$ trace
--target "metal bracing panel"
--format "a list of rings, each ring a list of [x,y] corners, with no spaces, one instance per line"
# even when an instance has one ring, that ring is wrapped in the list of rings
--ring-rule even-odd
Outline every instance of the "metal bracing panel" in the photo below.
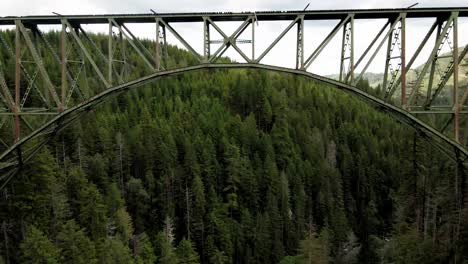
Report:
[[[178,32],[167,23],[165,21],[161,19],[160,22],[166,28],[182,43],[185,47],[186,48],[197,58],[199,62],[202,62],[202,58],[201,57],[188,43]]]
[[[296,69],[302,69],[304,65],[304,17],[302,16],[297,23],[297,32],[296,51]]]
[[[300,18],[301,17],[296,17],[279,35],[266,49],[255,61],[256,63],[260,63],[261,61],[271,50],[289,31],[298,21]]]
[[[367,70],[370,65],[373,61],[385,42],[386,41],[390,38],[390,36],[392,33],[395,27],[401,18],[401,13],[397,18],[390,23],[390,27],[387,33],[383,39],[381,41],[374,52],[369,60],[357,78],[354,83],[356,84],[359,80],[361,80],[364,74]]]
[[[238,47],[236,43],[237,39],[245,30],[250,24],[251,23],[251,19],[249,18],[242,23],[229,37],[208,17],[207,18],[207,22],[215,28],[218,32],[224,39],[223,43],[213,55],[210,59],[209,62],[214,62],[222,56],[227,49],[231,46],[241,55],[245,61],[251,63],[251,59]]]
[[[449,29],[453,24],[454,17],[458,15],[455,11],[447,20],[443,28],[441,33],[437,36],[436,44],[432,50],[432,51],[428,59],[424,65],[416,82],[413,88],[412,89],[410,96],[408,99],[408,107],[410,107],[415,103],[416,97],[418,93],[424,77],[427,72],[428,69],[432,62],[433,61],[440,50],[441,45],[443,40],[444,40],[446,34]]]
[[[359,58],[356,64],[354,64],[353,69],[356,69],[359,65],[364,59],[375,44],[381,36],[387,27],[390,23],[390,21],[387,21],[374,38],[371,42],[367,47],[363,53]],[[346,77],[347,80],[349,80],[351,73],[352,72],[349,72]],[[353,72],[354,74],[354,71]]]
[[[15,110],[15,103],[13,98],[10,92],[6,82],[5,76],[3,72],[3,66],[1,60],[0,63],[0,84],[1,92],[0,94],[3,101],[7,107],[9,107],[12,112]]]
[[[130,37],[131,41],[133,41],[134,42],[136,46],[140,47],[140,48],[144,54],[146,54],[149,59],[154,60],[153,55],[133,33],[124,23],[119,24],[121,25],[122,29],[123,29],[127,32]]]
[[[442,90],[445,86],[451,76],[453,75],[454,71],[454,63],[452,62],[448,64],[446,69],[438,84],[437,85],[436,89],[433,94],[430,95],[427,99],[425,103],[425,107],[429,107],[437,97]],[[468,52],[468,45],[466,45],[463,50],[459,55],[459,57],[458,64],[462,63],[465,57]],[[463,96],[461,101],[459,102],[463,102]],[[460,103],[461,106],[464,103]]]
[[[69,67],[65,67],[65,69],[69,84],[69,90],[65,104],[65,109],[74,91],[76,90],[80,100],[84,100],[83,94],[79,87],[77,82],[82,68],[84,67],[83,59],[80,59],[80,66],[81,64],[80,71],[76,76],[70,71]],[[44,44],[46,48],[52,56],[56,61],[56,62],[61,64],[63,58],[58,54],[56,50],[43,35],[43,34],[38,28],[34,28],[35,33]],[[43,96],[39,89],[35,83],[33,83],[39,95],[43,98]],[[52,107],[50,105],[45,98],[43,100],[46,105],[50,108]],[[23,72],[28,79],[26,68],[22,68]],[[68,58],[70,50],[66,51]],[[71,61],[67,58],[66,62],[67,64]],[[73,48],[70,42],[68,47]],[[68,40],[67,34],[65,34],[65,35]],[[66,31],[66,26],[65,29]]]
[[[423,39],[415,52],[409,62],[404,66],[405,70],[403,75],[406,76],[406,75],[411,68],[413,64],[426,44],[430,37],[432,35],[438,24],[438,21],[436,20],[428,31]],[[390,92],[389,96],[390,98],[393,94],[396,88],[400,85],[401,81],[401,79],[397,79],[395,84]],[[405,106],[406,104],[406,96],[404,96],[405,100]],[[404,94],[407,95],[407,93]]]
[[[28,87],[29,87],[37,93],[45,105],[47,105],[50,109],[50,105],[37,85],[35,81],[37,77],[38,71],[36,70],[33,75],[31,75],[23,64],[21,64],[21,70],[24,76],[28,82]],[[15,58],[15,52],[10,46],[1,34],[0,35],[0,41],[3,45],[7,52],[7,54],[13,58]],[[25,98],[28,95],[24,94],[26,95],[24,96],[21,104],[21,108],[24,106]]]
[[[57,106],[60,108],[61,103],[59,98],[55,89],[56,89],[50,78],[46,69],[44,63],[30,37],[28,33],[21,22],[22,21],[17,21],[18,28],[18,32],[21,32],[29,51],[30,51],[35,63],[38,68],[41,75],[51,95]],[[20,58],[19,50],[18,50],[16,55],[18,63],[17,64],[18,75],[20,75],[19,56]],[[18,43],[20,41],[20,37],[18,34],[17,39]],[[17,85],[20,86],[19,82]],[[17,48],[19,49],[19,44]],[[19,99],[18,102],[19,105]]]
[[[342,19],[328,35],[322,42],[306,60],[304,64],[304,69],[307,70],[314,61],[320,54],[323,50],[343,26],[346,23],[351,19],[352,15],[353,14],[349,14],[346,18]]]
[[[398,28],[393,30],[393,34],[389,37],[388,42],[388,47],[386,61],[383,84],[383,89],[385,93],[384,97],[387,101],[391,99],[399,84],[402,84],[401,102],[402,106],[406,104],[406,65],[405,52],[406,54],[405,33],[406,13],[402,13],[400,17],[399,24]],[[398,62],[396,68],[392,65],[395,60]],[[396,49],[398,50],[397,55],[394,55],[394,51]]]
[[[166,33],[164,25],[162,25],[159,18],[155,18],[156,28],[156,53],[155,57],[157,68],[156,66],[156,70],[163,70],[167,69],[167,56],[168,58],[167,50]],[[164,64],[164,66],[161,65]]]
[[[339,80],[345,83],[348,83],[349,79],[352,83],[354,79],[354,16],[352,16],[350,20],[343,25],[343,32],[341,50],[341,58],[340,69]],[[346,67],[346,61],[348,61],[348,67]],[[350,53],[346,56],[348,51]]]
[[[210,48],[210,25],[209,18],[205,17],[203,18],[204,20],[203,22],[204,30],[203,34],[204,38],[204,61],[205,63],[209,61],[211,55]]]
[[[140,57],[150,69],[151,71],[155,71],[155,70],[154,66],[155,62],[150,62],[148,58],[144,53],[141,48],[142,44],[138,45],[139,41],[135,40],[135,39],[132,33],[127,28],[122,25],[119,24],[113,19],[108,20],[117,28],[118,28],[121,33],[125,36],[127,40],[137,53]]]
[[[83,43],[79,37],[77,33],[67,20],[63,20],[64,25],[69,28],[71,34],[77,43],[88,60],[91,64],[97,75],[107,88],[112,86],[107,82],[107,81],[100,69]]]

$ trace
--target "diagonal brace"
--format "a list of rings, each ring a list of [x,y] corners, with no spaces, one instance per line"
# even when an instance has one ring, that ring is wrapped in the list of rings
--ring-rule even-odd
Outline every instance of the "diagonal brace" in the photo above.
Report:
[[[439,22],[435,21],[427,33],[415,52],[410,60],[406,66],[405,69],[404,73],[401,73],[406,75],[410,69],[417,58],[436,28]],[[391,98],[393,95],[396,89],[400,84],[402,79],[398,78],[389,93],[388,97]]]
[[[229,38],[208,16],[207,20],[222,36],[224,38],[224,42],[219,49],[218,49],[210,60],[210,62],[216,61],[225,51],[226,50],[231,46],[249,63],[253,62],[252,61],[236,44],[236,40],[243,32],[248,26],[251,22],[251,18],[249,17]]]
[[[370,65],[375,58],[385,42],[389,38],[398,22],[401,20],[401,14],[400,14],[397,19],[396,19],[392,22],[388,31],[384,38],[381,41],[374,52],[369,60],[359,75],[359,77],[355,79],[355,84],[361,80],[364,74],[367,70]],[[389,23],[385,24],[388,25],[388,24]]]
[[[63,23],[69,28],[72,35],[75,40],[89,61],[94,69],[96,73],[101,80],[107,88],[111,87],[111,86],[107,81],[103,74],[93,59],[91,55],[84,45],[83,43],[71,25],[68,21],[64,19],[62,22]]]
[[[289,24],[287,28],[283,30],[280,34],[270,45],[255,61],[257,63],[259,63],[271,50],[285,35],[285,34],[289,32],[290,30],[301,18],[302,17],[298,16]]]
[[[341,20],[339,24],[335,26],[335,27],[329,34],[322,42],[306,60],[304,65],[304,69],[307,70],[307,69],[320,54],[323,50],[343,26],[351,19],[353,15],[351,14],[346,17],[346,18]]]
[[[183,44],[191,53],[195,55],[199,62],[201,62],[203,61],[201,56],[194,50],[176,30],[162,19],[159,19],[159,22],[166,28]]]
[[[419,75],[415,85],[412,90],[409,99],[409,105],[410,105],[414,104],[416,97],[415,95],[419,92],[419,88],[428,69],[431,64],[431,63],[435,58],[437,55],[437,53],[442,42],[444,38],[454,19],[456,13],[452,13],[452,14],[446,22],[444,27],[440,35],[437,36],[437,40],[435,45],[431,53],[422,70]]]
[[[59,108],[61,107],[61,103],[59,98],[55,90],[55,87],[52,82],[48,74],[43,61],[34,45],[33,44],[30,37],[21,21],[17,21],[17,23],[21,32],[30,51],[42,77],[52,96],[56,104]]]
[[[133,36],[129,36],[127,32],[125,31],[131,32],[125,27],[126,31],[121,28],[123,27],[119,24],[113,19],[109,19],[115,27],[117,27],[122,34],[126,37],[130,44],[138,54],[143,60],[149,68],[153,71],[155,71],[155,69],[153,65],[155,63],[151,63],[134,41],[133,34],[130,33]]]

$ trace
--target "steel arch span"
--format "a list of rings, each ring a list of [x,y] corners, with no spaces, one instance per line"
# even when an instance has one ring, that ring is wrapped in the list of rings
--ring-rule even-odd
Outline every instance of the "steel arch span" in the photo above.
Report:
[[[158,79],[198,70],[246,68],[260,69],[293,74],[327,83],[360,97],[420,132],[465,170],[468,152],[460,143],[468,131],[461,131],[461,123],[468,123],[468,89],[460,82],[459,67],[468,52],[468,46],[459,44],[460,19],[468,19],[468,7],[440,8],[287,11],[204,13],[160,13],[128,14],[31,16],[17,17],[0,17],[0,154],[0,190],[11,178],[52,136],[111,96]],[[370,65],[378,61],[379,54],[384,56],[381,98],[376,97],[356,88],[356,84],[363,78]],[[291,68],[266,65],[265,58],[288,35],[294,34],[295,41],[288,41],[287,45],[292,51],[295,64]],[[327,48],[338,55],[337,81],[308,72]],[[305,37],[309,36],[310,28],[324,21],[333,25],[329,33],[322,37],[312,34],[319,44],[307,55]],[[360,28],[359,23],[364,20],[383,24],[369,43],[354,35]],[[264,40],[259,34],[259,25],[273,21],[286,23],[273,40]],[[189,63],[175,63],[169,51],[168,36],[176,40],[186,50]],[[188,38],[190,34],[178,32],[177,25],[198,24],[202,27],[190,33],[201,35],[200,54]],[[415,115],[433,115],[448,117],[442,127],[432,127],[418,119]],[[410,21],[428,24],[422,40],[413,38],[407,31],[412,25]],[[153,41],[143,40],[132,31],[132,24],[145,26],[153,33]],[[105,26],[106,32],[99,39],[89,34],[87,25]],[[227,63],[224,54],[229,49],[235,50],[243,63]],[[236,29],[230,34],[223,27],[222,22],[238,23]],[[406,48],[408,41],[418,45],[415,52],[409,55]],[[424,63],[413,77],[408,71],[417,71],[415,63],[420,58]],[[88,80],[88,74],[94,75],[92,88],[84,87]],[[56,28],[55,38],[43,33],[52,27]],[[129,74],[135,68],[141,69],[141,76],[133,76]],[[260,41],[267,46],[259,53],[256,44]],[[338,37],[342,44],[337,48],[331,44]],[[358,44],[366,48],[359,55],[355,48]],[[447,137],[444,131],[453,126],[453,134]],[[241,49],[240,45],[246,45],[248,49]],[[429,50],[427,55],[422,50]]]
[[[449,158],[458,163],[459,168],[465,171],[468,158],[468,151],[459,144],[418,119],[412,115],[401,109],[374,96],[370,95],[355,87],[338,81],[300,70],[268,65],[247,63],[241,64],[230,63],[228,64],[205,64],[158,72],[108,89],[77,105],[64,111],[38,129],[20,140],[7,150],[0,155],[0,170],[1,174],[0,179],[0,189],[2,189],[17,172],[21,170],[22,166],[32,158],[39,149],[43,146],[56,134],[71,124],[84,114],[92,110],[97,106],[116,95],[163,78],[185,74],[191,72],[213,69],[257,69],[275,72],[291,74],[304,77],[310,80],[314,80],[331,85],[339,89],[358,97],[374,106],[378,110],[387,113],[400,122],[410,126],[417,130],[421,136],[429,138],[431,143],[435,145],[446,154]]]

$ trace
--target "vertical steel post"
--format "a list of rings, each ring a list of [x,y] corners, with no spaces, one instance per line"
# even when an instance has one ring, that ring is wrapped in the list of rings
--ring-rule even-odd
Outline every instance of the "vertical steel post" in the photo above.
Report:
[[[350,19],[350,32],[351,36],[350,53],[350,69],[349,69],[351,74],[350,78],[352,84],[354,81],[354,14],[353,14]]]
[[[20,137],[20,121],[19,114],[20,108],[19,110],[20,104],[20,95],[21,73],[21,53],[20,24],[20,20],[15,21],[16,26],[15,37],[15,99],[14,116],[15,114],[14,121],[15,125],[14,126],[14,143],[18,142]]]
[[[61,39],[61,46],[60,44],[61,52],[61,103],[59,111],[61,112],[64,110],[65,106],[66,95],[67,89],[67,73],[66,69],[67,65],[67,56],[66,52],[67,48],[66,37],[66,26],[63,22],[62,24]]]
[[[123,35],[121,31],[119,31],[119,38],[121,54],[122,65],[121,72],[121,78],[125,81],[123,82],[127,81],[126,78],[126,62],[127,64],[126,57],[126,43],[123,37]]]
[[[302,16],[298,19],[297,24],[297,38],[296,57],[296,69],[303,69],[304,61],[304,36],[303,32],[304,22],[304,16]]]
[[[401,37],[401,72],[400,76],[401,84],[401,104],[403,109],[406,109],[406,13],[403,13],[401,17],[401,33],[400,31]]]
[[[252,16],[252,44],[251,42],[252,50],[252,61],[255,61],[255,22],[256,24],[255,16]]]
[[[108,24],[108,82],[111,86],[113,83],[113,72],[112,74],[113,66],[113,25],[111,21],[109,19]]]
[[[427,98],[431,98],[432,96],[432,91],[433,83],[435,72],[435,70],[437,66],[438,54],[436,54],[431,64],[431,68],[429,78],[427,90]],[[438,37],[441,33],[442,28],[442,24],[441,22],[438,26],[437,31],[437,35]],[[436,47],[438,44],[438,38],[436,37],[435,42]],[[449,23],[449,21],[446,22]]]
[[[454,138],[456,142],[460,142],[459,137],[459,121],[460,123],[459,116],[460,107],[458,104],[458,82],[459,78],[458,74],[459,69],[458,64],[459,64],[458,43],[458,14],[454,15],[453,24],[453,57],[454,65],[453,63],[454,71],[454,75],[453,82],[454,80],[453,89],[453,104],[455,108],[454,117]]]
[[[204,21],[204,61],[207,62],[209,61],[210,55],[210,24],[208,19],[204,17],[203,19]]]
[[[160,27],[159,20],[160,19],[156,18],[156,30],[155,35],[156,33],[155,53],[155,59],[156,63],[155,67],[158,72],[160,69]]]
[[[163,59],[165,68],[168,69],[168,50],[166,28],[163,24],[162,28],[163,36],[164,58],[163,56]]]
[[[339,81],[342,82],[343,80],[344,71],[345,67],[345,56],[346,50],[345,46],[346,44],[347,28],[348,24],[346,23],[343,28],[342,40],[341,49],[341,59],[340,68]]]
[[[384,73],[384,77],[383,81],[382,90],[385,91],[387,90],[388,76],[388,74],[390,66],[392,54],[392,42],[394,38],[395,30],[396,29],[392,28],[389,35],[388,40],[387,46],[386,61]],[[398,21],[394,22],[397,23]]]

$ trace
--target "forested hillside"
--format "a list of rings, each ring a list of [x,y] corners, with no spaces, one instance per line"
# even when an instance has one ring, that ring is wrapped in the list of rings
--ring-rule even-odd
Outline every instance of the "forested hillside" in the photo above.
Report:
[[[0,263],[282,263],[456,263],[467,257],[466,226],[457,209],[455,165],[414,131],[356,98],[333,87],[294,76],[251,70],[212,70],[163,79],[110,100],[55,137],[9,184],[0,197]],[[174,64],[182,64],[193,59],[185,52],[171,46],[170,55]],[[105,39],[94,36],[105,50]]]

